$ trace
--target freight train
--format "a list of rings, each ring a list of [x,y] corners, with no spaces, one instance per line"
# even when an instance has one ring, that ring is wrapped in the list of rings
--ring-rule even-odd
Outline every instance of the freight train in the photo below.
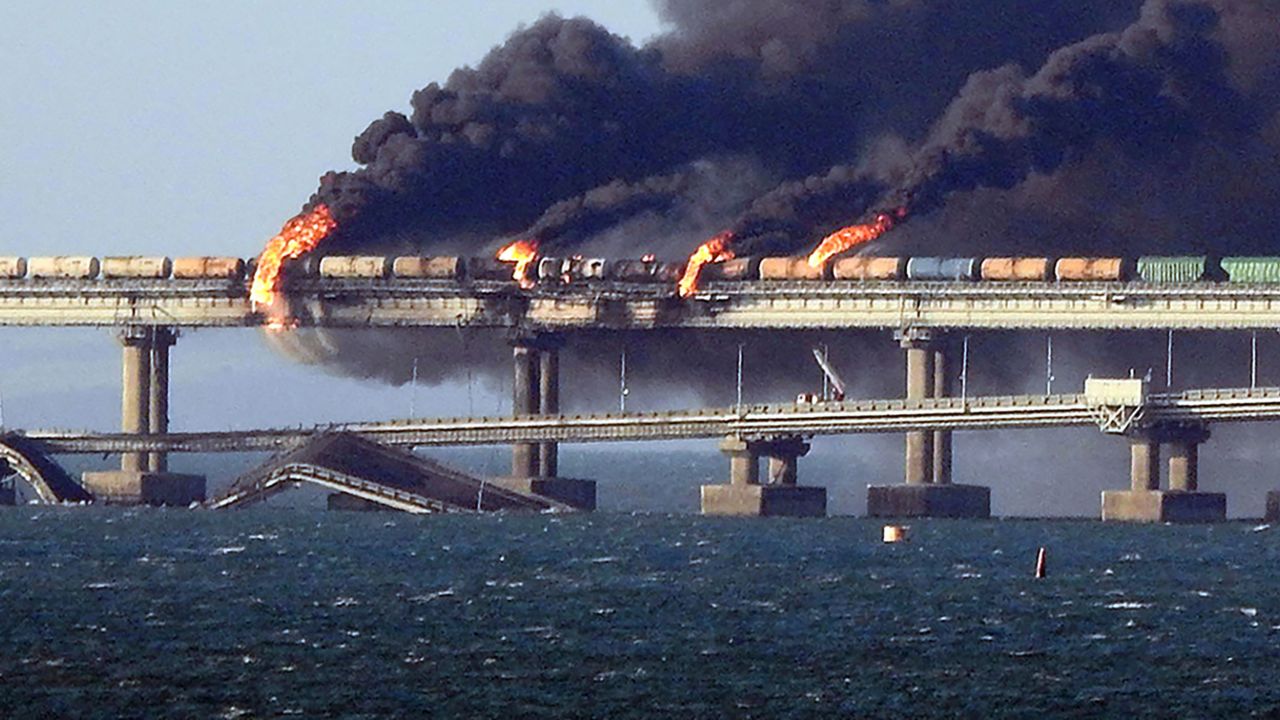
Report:
[[[834,259],[815,269],[802,257],[746,257],[703,266],[700,280],[707,282],[812,282],[835,281],[874,282],[1139,282],[1157,284],[1211,282],[1280,284],[1280,257],[1145,256],[1136,258],[1098,257],[891,257],[855,256]],[[0,257],[0,280],[105,279],[245,280],[253,274],[257,258],[217,257],[116,257],[60,256],[56,257]],[[314,256],[284,263],[284,277],[383,280],[513,281],[513,264],[489,258],[446,256],[328,256]],[[534,263],[528,275],[542,286],[606,283],[675,284],[684,273],[684,263],[658,261],[650,257],[639,259],[568,258],[542,257]]]

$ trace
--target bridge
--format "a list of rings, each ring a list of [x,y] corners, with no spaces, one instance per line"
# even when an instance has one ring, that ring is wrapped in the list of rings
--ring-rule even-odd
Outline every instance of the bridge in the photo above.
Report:
[[[613,283],[573,286],[544,286],[523,292],[510,283],[487,281],[312,279],[289,281],[283,290],[298,325],[335,328],[456,327],[510,329],[532,332],[564,332],[581,329],[642,330],[673,329],[960,329],[1266,329],[1280,326],[1280,285],[1252,285],[1210,282],[1166,285],[1136,283],[775,282],[708,283],[694,299],[681,299],[667,286]],[[0,326],[197,327],[250,327],[262,325],[266,319],[252,308],[245,283],[207,280],[114,280],[0,280]]]
[[[709,282],[695,298],[680,299],[669,286],[611,283],[519,289],[511,282],[381,279],[290,278],[282,289],[289,316],[301,327],[494,329],[507,332],[513,356],[513,417],[356,424],[334,428],[390,445],[511,443],[513,477],[545,482],[558,477],[558,443],[706,437],[733,438],[721,447],[730,457],[734,490],[704,492],[704,512],[811,514],[825,509],[825,498],[794,487],[795,460],[807,450],[803,438],[836,433],[901,432],[906,436],[904,483],[867,495],[872,515],[983,515],[990,511],[986,489],[951,484],[951,433],[956,430],[1081,425],[1099,422],[1098,409],[1080,395],[955,398],[958,331],[1005,330],[1258,330],[1280,327],[1280,286],[1210,282],[1179,284],[1010,282]],[[904,399],[801,406],[756,406],[655,414],[561,416],[559,352],[579,331],[838,330],[855,328],[890,330],[905,354],[906,390]],[[167,473],[168,451],[285,450],[316,431],[311,429],[218,433],[168,433],[169,354],[180,328],[257,327],[269,321],[249,303],[246,282],[218,280],[0,280],[0,326],[73,326],[118,328],[123,351],[121,433],[33,433],[23,438],[50,452],[121,452],[120,471],[84,475],[90,493],[164,502],[203,498],[203,482]],[[1159,490],[1159,447],[1170,447],[1170,471],[1183,492],[1174,501],[1195,503],[1194,454],[1209,423],[1272,418],[1277,401],[1272,390],[1226,390],[1147,398],[1144,385],[1139,410],[1147,420],[1127,419],[1122,409],[1112,417],[1134,439],[1134,493]],[[1162,495],[1149,495],[1161,508],[1111,513],[1111,517],[1171,517]],[[789,487],[759,489],[758,460],[771,458],[770,477]],[[146,487],[181,485],[176,493],[149,496]]]
[[[570,443],[649,441],[738,437],[755,441],[781,437],[952,430],[956,431],[1097,426],[1105,432],[1125,434],[1138,425],[1163,425],[1280,420],[1280,387],[1273,388],[1192,390],[1169,394],[1151,394],[1131,405],[1107,405],[1084,393],[1072,394],[861,400],[807,404],[772,404],[642,413],[614,413],[573,415],[419,419],[366,423],[328,424],[315,427],[145,435],[38,429],[18,434],[27,444],[50,454],[97,454],[171,452],[197,453],[275,451],[293,447],[321,434],[346,432],[388,446],[419,447],[553,442]]]

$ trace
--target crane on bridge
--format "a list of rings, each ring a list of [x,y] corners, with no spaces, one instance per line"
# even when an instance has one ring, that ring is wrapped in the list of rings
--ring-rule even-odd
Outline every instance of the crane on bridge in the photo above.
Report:
[[[832,392],[830,399],[837,402],[844,401],[846,394],[847,386],[839,374],[830,363],[824,350],[815,347],[811,349],[814,358],[830,384]],[[797,399],[800,404],[819,402],[818,396],[802,394]],[[821,397],[820,401],[827,401],[827,397]]]

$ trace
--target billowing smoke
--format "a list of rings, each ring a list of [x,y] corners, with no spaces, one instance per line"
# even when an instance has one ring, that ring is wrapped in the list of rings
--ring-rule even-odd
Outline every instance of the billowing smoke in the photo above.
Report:
[[[312,200],[333,206],[341,227],[324,248],[329,252],[408,252],[488,255],[508,237],[540,237],[545,251],[682,257],[720,228],[736,230],[740,253],[805,254],[827,232],[860,219],[866,211],[906,203],[913,221],[877,241],[876,252],[1025,254],[1273,251],[1280,173],[1280,7],[1266,0],[1044,0],[1030,13],[1018,3],[957,3],[938,0],[660,0],[657,7],[670,30],[639,47],[585,19],[550,16],[516,32],[478,64],[413,93],[410,113],[389,112],[357,137],[352,150],[357,170],[326,174]],[[429,347],[434,369],[421,370],[424,381],[443,381],[467,371],[498,376],[509,368],[499,351],[478,361],[454,334],[412,333],[371,341],[365,333],[309,333],[293,340],[313,358],[343,371],[404,382],[413,357]],[[583,366],[605,368],[627,340],[571,344]],[[688,338],[645,337],[656,368],[688,351]],[[721,376],[693,368],[667,377],[701,388]],[[738,339],[720,338],[710,355],[727,358]]]

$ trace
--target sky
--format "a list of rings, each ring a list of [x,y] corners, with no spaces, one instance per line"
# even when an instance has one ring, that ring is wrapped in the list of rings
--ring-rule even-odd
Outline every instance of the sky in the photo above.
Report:
[[[393,2],[36,2],[13,0],[0,5],[0,132],[4,172],[0,174],[0,255],[253,255],[307,199],[324,171],[355,167],[350,157],[351,139],[387,110],[407,111],[412,92],[481,57],[516,28],[549,12],[588,15],[614,32],[640,42],[660,31],[658,18],[645,0],[487,0],[483,3]],[[288,360],[270,351],[255,329],[185,332],[173,354],[173,429],[193,429],[311,423],[407,414],[411,401],[420,413],[495,412],[506,397],[483,387],[422,387],[412,391],[335,376]],[[120,353],[108,329],[0,329],[0,380],[5,426],[114,428],[119,422]]]

